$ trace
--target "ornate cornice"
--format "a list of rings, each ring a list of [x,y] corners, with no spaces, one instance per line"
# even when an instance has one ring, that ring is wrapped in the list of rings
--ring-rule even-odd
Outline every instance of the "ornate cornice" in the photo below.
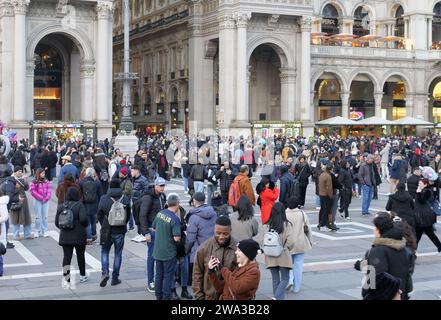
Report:
[[[93,77],[95,72],[95,61],[91,61],[87,60],[88,61],[82,61],[80,67],[81,78],[82,77]]]
[[[67,6],[68,0],[58,0],[58,2],[56,8],[56,16],[61,18],[67,15]]]
[[[236,24],[238,28],[246,28],[248,24],[248,22],[251,18],[251,12],[238,12],[240,13],[236,13],[234,17],[236,21]]]
[[[280,77],[281,83],[295,83],[297,75],[296,69],[290,68],[280,68]]]
[[[98,19],[106,19],[110,20],[113,19],[113,15],[114,9],[113,2],[109,1],[98,1],[97,4],[96,10]]]
[[[301,20],[301,31],[304,32],[311,32],[312,26],[312,18],[309,16],[303,16]]]
[[[31,0],[12,0],[12,2],[11,2],[14,8],[14,12],[17,16],[17,14],[26,15],[30,1]]]
[[[10,17],[14,16],[14,8],[12,4],[10,3],[4,2],[0,4],[0,17],[8,16]]]
[[[219,24],[219,28],[220,30],[225,29],[235,29],[235,21],[232,15],[223,15],[218,18]]]

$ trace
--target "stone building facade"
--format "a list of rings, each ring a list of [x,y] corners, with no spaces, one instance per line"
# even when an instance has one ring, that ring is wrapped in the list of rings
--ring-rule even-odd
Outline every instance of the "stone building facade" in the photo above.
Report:
[[[296,121],[300,123],[306,136],[311,133],[315,122],[338,115],[349,117],[365,117],[376,116],[393,120],[406,116],[418,117],[435,122],[441,122],[441,44],[441,1],[383,0],[288,0],[284,1],[240,0],[196,0],[192,1],[146,0],[132,2],[132,71],[139,73],[139,80],[133,83],[132,92],[136,125],[141,130],[150,125],[155,129],[187,128],[197,124],[197,128],[249,128],[252,123],[262,121]],[[122,38],[121,1],[115,1],[114,52],[114,73],[122,70]],[[114,81],[113,94],[113,116],[116,124],[120,115],[122,85]]]
[[[1,41],[0,56],[0,119],[17,131],[19,139],[31,137],[32,141],[40,143],[61,136],[74,138],[85,135],[101,139],[111,136],[112,130],[111,100],[112,82],[112,51],[113,1],[72,0],[0,0],[0,37]]]

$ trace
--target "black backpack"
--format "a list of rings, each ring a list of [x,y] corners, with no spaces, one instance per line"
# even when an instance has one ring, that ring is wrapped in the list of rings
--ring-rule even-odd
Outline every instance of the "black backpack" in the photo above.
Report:
[[[288,195],[289,196],[285,199],[287,200],[294,197],[297,198],[300,196],[299,181],[297,178],[292,178],[290,182],[290,187]]]
[[[95,203],[97,199],[97,188],[94,181],[85,181],[83,185],[83,191],[84,199],[85,203]]]
[[[58,224],[60,229],[65,230],[70,230],[74,229],[75,226],[74,221],[74,215],[72,209],[66,201],[62,206],[62,210],[60,214],[59,213]]]

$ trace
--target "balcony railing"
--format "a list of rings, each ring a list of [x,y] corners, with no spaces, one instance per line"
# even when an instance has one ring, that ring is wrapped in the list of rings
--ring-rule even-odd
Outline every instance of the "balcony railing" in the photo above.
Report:
[[[344,58],[345,57],[359,57],[372,58],[407,59],[413,59],[415,55],[414,51],[404,50],[400,50],[384,48],[355,47],[330,46],[316,45],[311,45],[311,51],[312,55],[327,56],[332,56]]]

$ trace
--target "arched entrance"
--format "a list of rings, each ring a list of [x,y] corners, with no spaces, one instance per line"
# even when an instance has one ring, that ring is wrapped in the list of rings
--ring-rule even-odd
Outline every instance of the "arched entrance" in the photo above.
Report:
[[[354,19],[353,34],[360,37],[371,34],[370,33],[370,19],[371,21],[370,13],[368,8],[364,6],[360,6],[355,10],[354,15]]]
[[[441,123],[441,77],[436,77],[438,78],[434,79],[430,85],[429,90],[429,121],[436,123]]]
[[[352,119],[357,120],[361,118],[366,118],[373,117],[375,114],[374,86],[372,81],[366,74],[360,74],[355,77],[351,83],[350,88],[350,101],[349,105],[350,117]]]
[[[341,86],[340,82],[336,75],[332,73],[324,73],[316,82],[314,86],[314,95],[315,117],[316,121],[320,121],[337,116],[342,116]]]
[[[250,121],[281,121],[281,80],[280,75],[281,61],[277,52],[269,44],[262,44],[255,49],[252,54],[250,60],[249,98],[249,117]]]
[[[386,81],[383,86],[382,113],[382,118],[389,120],[397,120],[406,116],[407,115],[406,108],[406,84],[400,76],[390,76]]]

